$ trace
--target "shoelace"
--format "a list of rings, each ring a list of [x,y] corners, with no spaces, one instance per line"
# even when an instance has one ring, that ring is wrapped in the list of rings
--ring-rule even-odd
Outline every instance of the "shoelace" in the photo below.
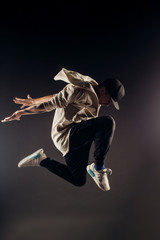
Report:
[[[35,159],[34,158],[34,163],[32,163],[38,165],[39,161],[39,158]]]
[[[96,176],[99,181],[101,181],[104,175],[106,174],[107,175],[111,175],[112,174],[112,170],[109,168],[105,168],[105,169],[98,171],[97,170]]]
[[[39,165],[39,158],[35,159],[34,159],[27,164],[29,166],[35,165]]]
[[[105,172],[109,175],[113,174],[112,173],[112,170],[109,168],[105,169],[108,171]]]
[[[105,174],[106,172],[107,175],[111,175],[112,174],[112,170],[110,168],[106,168],[104,169],[99,171],[99,173]]]

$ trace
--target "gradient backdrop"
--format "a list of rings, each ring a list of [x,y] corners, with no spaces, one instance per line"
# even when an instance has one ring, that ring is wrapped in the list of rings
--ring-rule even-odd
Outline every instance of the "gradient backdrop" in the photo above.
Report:
[[[0,240],[62,240],[66,239],[85,240],[105,240],[158,240],[160,224],[160,175],[160,151],[159,147],[160,139],[160,19],[160,9],[152,2],[147,1],[143,4],[130,1],[125,5],[121,1],[110,3],[106,2],[68,1],[49,4],[45,2],[36,4],[25,2],[19,4],[7,3],[0,6],[0,115],[1,119],[10,115],[19,108],[12,100],[15,96],[25,98],[28,93],[34,98],[58,92],[66,85],[62,81],[54,82],[52,77],[63,67],[76,71],[90,76],[99,82],[108,77],[117,77],[124,83],[126,90],[126,95],[120,104],[120,111],[116,111],[113,107],[101,109],[100,115],[113,115],[117,125],[115,137],[106,162],[106,166],[112,168],[113,174],[110,178],[111,191],[105,193],[98,189],[92,180],[88,176],[86,185],[82,188],[75,187],[66,182],[44,169],[36,168],[18,169],[17,164],[22,158],[43,147],[48,156],[62,162],[63,158],[53,145],[50,134],[54,111],[47,114],[27,116],[16,122],[0,123],[0,225]],[[93,159],[93,146],[89,161]]]

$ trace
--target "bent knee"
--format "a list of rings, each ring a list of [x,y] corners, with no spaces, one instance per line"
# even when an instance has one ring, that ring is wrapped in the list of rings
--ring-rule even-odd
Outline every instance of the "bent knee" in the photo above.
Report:
[[[113,117],[109,116],[111,126],[114,131],[116,127],[116,125],[115,121]]]
[[[76,180],[74,183],[75,186],[80,187],[84,186],[86,182],[86,180]]]

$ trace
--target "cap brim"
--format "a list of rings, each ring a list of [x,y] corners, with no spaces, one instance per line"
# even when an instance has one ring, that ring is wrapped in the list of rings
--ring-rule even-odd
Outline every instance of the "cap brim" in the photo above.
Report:
[[[111,100],[112,98],[112,102],[115,108],[118,110],[120,109],[119,106],[118,102],[114,101],[112,97]]]

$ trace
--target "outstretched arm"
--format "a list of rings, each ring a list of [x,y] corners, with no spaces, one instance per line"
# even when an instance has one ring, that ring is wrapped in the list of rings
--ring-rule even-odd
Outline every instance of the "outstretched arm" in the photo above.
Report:
[[[3,120],[0,121],[2,122],[7,122],[15,120],[20,120],[20,119],[23,115],[38,114],[46,112],[46,110],[43,104],[42,102],[42,104],[34,105],[29,107],[22,110],[19,110],[14,113],[9,117],[7,117]]]
[[[39,98],[32,98],[28,93],[27,98],[28,99],[23,99],[15,97],[13,100],[16,104],[20,104],[23,106],[19,107],[22,109],[27,106],[30,106],[40,104],[44,102],[46,102],[50,100],[54,95],[50,95]]]
[[[29,99],[20,99],[16,98],[14,99],[15,103],[20,104],[22,104],[21,109],[23,110],[19,110],[14,113],[9,117],[8,117],[1,121],[4,122],[8,122],[14,120],[20,120],[21,116],[25,115],[36,114],[52,111],[53,109],[60,108],[65,108],[73,97],[74,90],[72,86],[72,85],[69,84],[61,91],[59,93],[52,95],[51,95],[37,99],[32,99],[28,94],[27,98]],[[26,106],[31,106],[27,108],[23,108]],[[39,104],[36,103],[38,102]]]

